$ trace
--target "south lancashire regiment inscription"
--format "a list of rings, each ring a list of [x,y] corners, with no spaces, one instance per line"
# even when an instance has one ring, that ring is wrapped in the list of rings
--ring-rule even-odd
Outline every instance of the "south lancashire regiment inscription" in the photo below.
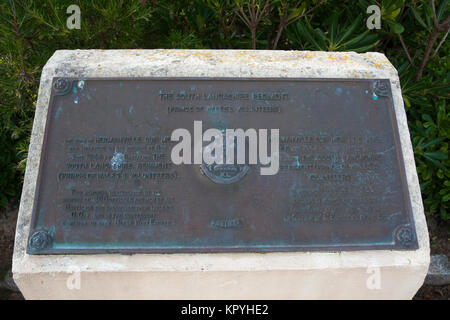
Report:
[[[383,249],[416,249],[417,245],[389,79],[301,79],[184,78],[54,78],[27,249],[28,254],[94,253],[135,253],[218,252],[329,251]],[[245,133],[240,140],[237,133]]]

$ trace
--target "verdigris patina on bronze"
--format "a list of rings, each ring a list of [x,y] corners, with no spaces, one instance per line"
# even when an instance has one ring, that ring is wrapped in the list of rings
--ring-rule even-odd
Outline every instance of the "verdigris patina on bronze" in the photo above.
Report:
[[[135,252],[183,252],[284,251],[394,249],[416,249],[417,245],[389,81],[382,79],[223,79],[183,78],[131,79],[55,78],[53,83],[28,246],[28,254]],[[280,171],[274,176],[260,176],[258,165],[175,165],[171,162],[170,153],[174,143],[170,141],[171,132],[178,128],[192,129],[193,122],[201,119],[204,128],[280,129]]]

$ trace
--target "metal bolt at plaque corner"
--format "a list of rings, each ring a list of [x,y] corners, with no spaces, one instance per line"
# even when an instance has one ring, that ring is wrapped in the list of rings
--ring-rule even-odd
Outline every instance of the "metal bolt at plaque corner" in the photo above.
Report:
[[[30,237],[28,243],[28,248],[31,253],[35,253],[43,250],[50,246],[50,245],[52,241],[52,236],[50,231],[41,229],[42,230],[37,230],[33,232],[33,233]]]
[[[388,96],[389,94],[389,89],[388,80],[374,80],[372,83],[372,87],[373,95],[376,96]]]
[[[401,226],[396,230],[395,239],[397,241],[404,247],[409,247],[413,246],[416,240],[415,234],[412,228],[408,225],[403,225],[405,226]]]
[[[71,81],[70,81],[65,78],[58,78],[53,84],[53,89],[56,95],[64,95],[70,92],[71,90]]]

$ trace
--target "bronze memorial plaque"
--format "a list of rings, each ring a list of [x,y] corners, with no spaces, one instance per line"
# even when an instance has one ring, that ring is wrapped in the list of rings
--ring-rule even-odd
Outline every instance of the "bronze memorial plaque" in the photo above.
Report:
[[[389,79],[306,79],[176,78],[54,78],[53,83],[35,198],[28,248],[29,254],[94,253],[134,253],[217,252],[330,251],[380,249],[417,249],[417,243]],[[262,163],[252,164],[174,164],[171,154],[178,141],[170,141],[173,130],[184,128],[194,136],[194,121],[201,121],[203,130],[215,128],[224,132],[228,129],[268,129],[268,138],[272,129],[279,129],[279,172],[272,175],[261,175]]]

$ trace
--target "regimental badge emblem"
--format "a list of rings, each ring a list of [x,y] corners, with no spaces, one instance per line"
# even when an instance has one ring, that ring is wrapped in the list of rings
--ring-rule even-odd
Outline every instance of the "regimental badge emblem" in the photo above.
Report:
[[[207,176],[209,179],[218,184],[230,184],[236,182],[240,180],[246,175],[250,168],[247,164],[237,164],[235,160],[233,164],[216,164],[218,163],[208,164],[204,163],[199,166],[203,174]],[[221,130],[224,141],[223,146],[223,161],[224,163],[227,156],[226,153],[225,134],[225,130]],[[237,153],[237,144],[233,143],[232,147],[234,150],[235,157]]]

